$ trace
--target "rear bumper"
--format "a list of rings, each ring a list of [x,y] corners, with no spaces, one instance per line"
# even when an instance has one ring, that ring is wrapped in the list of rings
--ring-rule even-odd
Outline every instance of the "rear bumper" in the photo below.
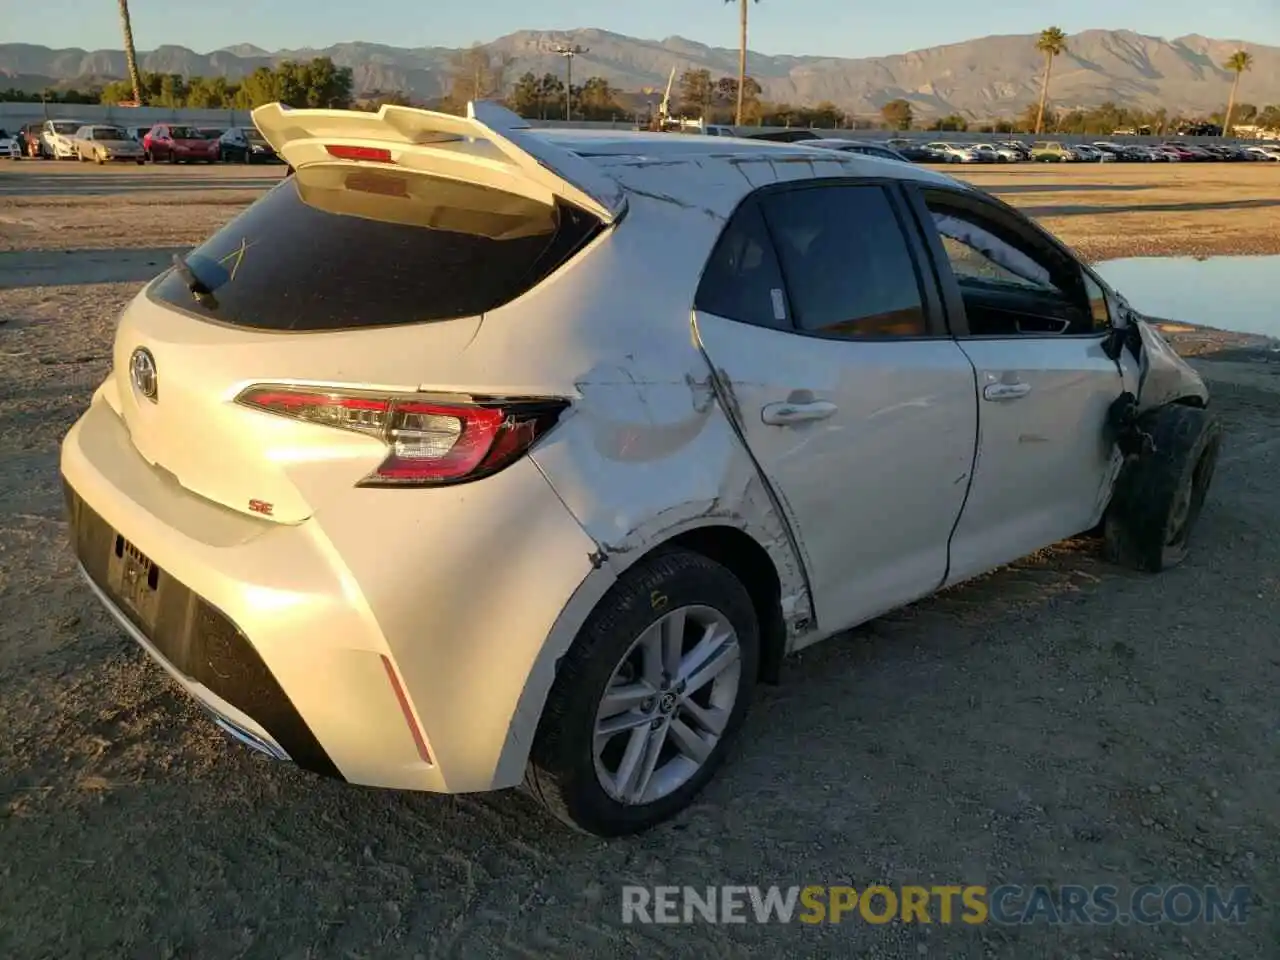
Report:
[[[486,790],[518,784],[555,665],[587,613],[569,603],[587,578],[602,579],[589,560],[595,547],[529,458],[479,483],[438,490],[356,490],[302,523],[283,524],[232,511],[192,494],[136,453],[124,425],[100,393],[63,442],[61,463],[77,556],[92,589],[123,628],[230,732],[264,752],[324,774],[366,785],[443,792]],[[124,588],[121,557],[130,546],[156,568],[154,592],[139,604],[137,586]]]
[[[94,593],[120,626],[229,732],[247,744],[279,760],[291,760],[316,773],[341,778],[339,772],[256,651],[232,621],[162,570],[157,571],[156,616],[149,624],[129,607],[113,584],[112,566],[122,560],[123,540],[69,485],[64,485],[68,517],[80,571]]]

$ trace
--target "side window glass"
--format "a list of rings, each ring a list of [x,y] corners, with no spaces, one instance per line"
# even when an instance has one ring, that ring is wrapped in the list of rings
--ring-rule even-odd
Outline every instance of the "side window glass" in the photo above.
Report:
[[[1021,248],[982,223],[978,217],[929,206],[952,270],[959,283],[1004,284],[1049,293],[1062,293],[1054,284],[1049,270]]]
[[[916,265],[901,224],[886,189],[874,184],[795,189],[766,197],[765,212],[783,270],[798,329],[811,333],[844,338],[927,336],[927,326]]]
[[[1082,285],[1083,268],[1065,256],[1053,256],[1049,250],[1039,245],[1030,225],[1024,230],[994,215],[989,218],[965,205],[926,195],[926,203],[962,297],[970,336],[1062,335],[1091,333],[1097,326],[1091,316],[1092,304],[1085,301],[1094,295]],[[1105,299],[1099,307],[1106,314]]]
[[[1105,290],[1088,271],[1082,271],[1084,290],[1089,303],[1090,311],[1094,330],[1100,332],[1110,329],[1112,325],[1107,296]]]
[[[695,308],[708,313],[759,326],[792,331],[782,276],[771,240],[757,201],[749,199],[735,214],[718,241],[706,266],[695,300]]]

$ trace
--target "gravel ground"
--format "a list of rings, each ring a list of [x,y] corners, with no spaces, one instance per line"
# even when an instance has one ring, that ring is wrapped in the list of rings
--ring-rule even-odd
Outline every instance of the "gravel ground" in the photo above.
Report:
[[[1190,560],[1155,578],[1106,565],[1090,540],[1071,541],[807,651],[788,665],[782,686],[763,690],[736,755],[690,813],[642,838],[606,843],[560,831],[519,792],[473,797],[404,795],[345,787],[272,763],[227,741],[108,620],[74,576],[57,482],[57,443],[106,371],[115,315],[137,287],[125,283],[0,289],[0,731],[0,956],[9,957],[777,957],[1091,958],[1257,960],[1277,956],[1280,920],[1273,907],[1280,873],[1280,717],[1274,693],[1280,673],[1274,626],[1280,613],[1280,505],[1273,482],[1280,468],[1280,356],[1230,337],[1174,333],[1208,373],[1228,440]],[[623,926],[620,885],[874,883],[1211,884],[1251,886],[1255,896],[1246,925],[1082,928],[864,925]]]

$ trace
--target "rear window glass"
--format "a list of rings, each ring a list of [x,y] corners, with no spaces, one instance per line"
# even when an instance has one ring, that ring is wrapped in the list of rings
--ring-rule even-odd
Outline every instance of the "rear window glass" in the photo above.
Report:
[[[273,189],[187,257],[188,276],[175,269],[162,278],[152,292],[157,299],[220,322],[273,330],[330,330],[394,325],[479,315],[505,304],[538,284],[584,244],[600,226],[598,219],[568,204],[549,206],[513,194],[416,173],[329,164],[305,167]],[[197,298],[190,290],[193,278],[210,294]]]
[[[127,138],[123,130],[112,127],[94,127],[92,130],[92,138],[96,140],[123,140]]]

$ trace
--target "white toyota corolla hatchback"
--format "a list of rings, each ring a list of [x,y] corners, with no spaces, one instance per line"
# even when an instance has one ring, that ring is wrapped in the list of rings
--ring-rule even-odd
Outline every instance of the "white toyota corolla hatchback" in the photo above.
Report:
[[[253,120],[295,172],[140,293],[119,319],[112,371],[62,445],[73,546],[90,587],[121,624],[232,735],[271,755],[358,784],[442,792],[482,791],[525,784],[562,820],[600,835],[638,831],[686,806],[723,759],[760,680],[775,681],[784,655],[1071,535],[1099,527],[1114,558],[1154,572],[1181,560],[1212,474],[1220,437],[1204,385],[1148,324],[1057,241],[1007,206],[964,184],[905,163],[761,141],[572,130],[537,132],[503,108],[479,102],[466,119],[391,105],[376,113],[261,107]]]

